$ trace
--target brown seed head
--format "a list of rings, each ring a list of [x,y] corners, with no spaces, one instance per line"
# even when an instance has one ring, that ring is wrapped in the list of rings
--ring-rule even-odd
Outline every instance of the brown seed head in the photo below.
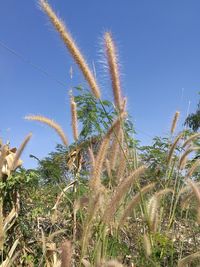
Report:
[[[110,74],[112,82],[112,86],[113,90],[115,104],[117,109],[120,111],[122,108],[121,86],[120,81],[120,75],[118,62],[116,48],[114,43],[112,37],[111,33],[107,32],[106,32],[104,36],[105,50],[107,58]]]
[[[177,110],[176,112],[173,119],[171,127],[171,134],[173,134],[176,128],[177,122],[179,118],[180,114],[179,110],[178,112]]]
[[[71,97],[70,100],[71,111],[72,121],[72,127],[74,139],[76,142],[78,139],[78,127],[77,112],[77,106],[75,102],[73,97]]]
[[[66,136],[62,128],[59,124],[52,120],[46,117],[38,115],[28,115],[30,116],[26,116],[25,119],[30,120],[38,121],[47,125],[55,130],[60,137],[63,143],[63,144],[67,146],[68,145],[68,141]]]
[[[71,242],[67,240],[63,242],[61,249],[62,253],[61,251],[61,267],[71,267],[72,255],[72,249]]]
[[[64,24],[57,16],[47,1],[43,0],[39,0],[39,2],[41,6],[44,11],[48,16],[53,25],[60,35],[61,38],[71,54],[74,60],[79,67],[83,74],[91,89],[93,93],[96,98],[100,98],[100,90],[98,85],[91,71],[88,66],[87,62],[86,61],[69,32]]]

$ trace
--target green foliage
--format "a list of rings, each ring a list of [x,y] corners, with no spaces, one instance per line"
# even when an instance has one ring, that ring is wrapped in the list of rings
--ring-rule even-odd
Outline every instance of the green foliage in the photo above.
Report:
[[[82,129],[80,132],[80,139],[86,140],[87,139],[92,137],[96,135],[98,136],[103,134],[110,124],[110,121],[112,121],[114,116],[116,113],[112,104],[110,101],[104,100],[101,101],[97,99],[87,90],[85,90],[80,87],[76,87],[75,89],[78,90],[79,94],[74,97],[74,99],[77,105],[77,109],[78,119],[79,121],[82,125]]]
[[[10,232],[8,231],[9,240],[5,243],[7,253],[9,246],[9,242],[13,243],[15,238],[20,236],[21,248],[28,246],[28,250],[23,251],[20,259],[24,266],[43,266],[51,253],[47,250],[49,245],[59,246],[63,239],[73,240],[76,250],[77,262],[82,256],[81,240],[84,228],[88,226],[89,232],[89,240],[86,248],[88,260],[92,263],[98,262],[98,257],[107,258],[114,258],[128,265],[132,263],[142,266],[165,266],[172,267],[177,265],[180,246],[180,242],[176,241],[178,245],[173,242],[168,231],[172,229],[176,220],[182,221],[185,217],[189,216],[190,221],[194,223],[197,218],[196,213],[197,204],[193,205],[189,212],[180,210],[180,199],[176,198],[178,194],[178,190],[185,186],[184,176],[185,172],[198,157],[198,153],[192,160],[188,160],[184,171],[177,168],[180,157],[185,150],[178,143],[173,154],[172,164],[168,163],[169,150],[174,141],[175,137],[154,137],[152,145],[140,147],[138,143],[134,138],[134,127],[129,118],[123,121],[122,126],[124,137],[122,145],[126,148],[125,166],[124,179],[140,164],[144,164],[149,167],[144,174],[138,180],[135,188],[130,188],[119,205],[110,225],[105,225],[102,221],[102,216],[107,204],[114,194],[119,182],[117,175],[122,165],[118,156],[116,160],[117,164],[109,174],[107,166],[103,166],[100,185],[105,186],[101,193],[100,203],[96,214],[95,200],[96,196],[89,185],[91,166],[87,148],[92,146],[95,157],[103,136],[118,115],[110,101],[100,101],[95,99],[90,92],[77,87],[79,94],[74,97],[78,110],[78,118],[82,129],[78,140],[66,148],[61,145],[57,145],[55,151],[51,152],[47,157],[41,160],[32,155],[38,162],[38,168],[34,170],[26,170],[22,168],[8,177],[4,177],[0,183],[0,188],[4,201],[3,206],[6,215],[13,205],[13,198],[18,192],[20,196],[20,212]],[[158,212],[158,226],[153,232],[149,225],[148,204],[152,196],[153,190],[157,191],[170,188],[175,192],[173,197],[171,193],[160,199],[155,211]],[[143,195],[136,208],[130,213],[131,223],[127,222],[126,226],[117,226],[118,220],[131,199],[145,186],[152,182],[156,182],[156,186],[149,192]],[[151,255],[147,255],[143,245],[142,235],[145,228],[151,239]],[[49,237],[58,231],[62,232],[52,241]],[[109,148],[107,157],[112,156],[112,140]],[[191,135],[191,131],[184,131],[185,138]],[[195,146],[199,146],[199,139],[193,141]],[[88,221],[88,211],[91,207],[90,220]],[[136,146],[139,150],[139,161],[136,152]],[[197,172],[193,176],[194,180],[198,177]],[[72,186],[68,188],[71,182]]]
[[[63,146],[59,144],[58,144],[53,152],[49,153],[48,157],[45,158],[41,160],[37,159],[38,161],[38,172],[40,176],[40,183],[47,184],[55,183],[59,183],[67,180],[67,176],[66,157],[67,152],[68,154],[68,149]]]
[[[5,190],[6,191],[17,189],[25,189],[27,185],[37,185],[38,181],[39,175],[38,171],[36,170],[31,169],[27,170],[23,168],[20,168],[19,170],[8,177],[3,181],[3,179],[0,183],[0,188]]]
[[[196,130],[197,132],[199,128],[200,130],[200,100],[199,103],[198,103],[196,112],[194,113],[189,114],[187,118],[186,119],[184,124],[188,126],[191,129],[196,132]]]
[[[153,139],[153,143],[152,145],[140,147],[139,149],[142,153],[141,154],[142,159],[153,169],[155,169],[159,167],[164,167],[166,161],[169,145],[169,138],[166,138],[156,137],[154,138]]]
[[[126,256],[130,255],[131,252],[130,249],[126,243],[121,240],[120,240],[119,236],[109,236],[107,243],[107,250],[108,256],[112,257],[110,258],[115,258],[122,261]]]
[[[157,262],[163,261],[166,257],[169,257],[174,254],[173,243],[168,237],[161,233],[155,233],[152,237],[153,241],[152,258]]]
[[[74,97],[74,99],[77,105],[78,121],[82,124],[82,129],[80,132],[80,140],[86,140],[89,138],[96,136],[102,136],[110,126],[117,114],[117,112],[111,102],[107,100],[100,100],[96,99],[90,91],[82,89],[81,87],[77,87],[74,89],[78,90],[78,95]],[[133,137],[135,133],[134,126],[129,115],[128,118],[124,120],[124,131],[127,143],[128,143],[130,148],[134,148],[137,143]]]

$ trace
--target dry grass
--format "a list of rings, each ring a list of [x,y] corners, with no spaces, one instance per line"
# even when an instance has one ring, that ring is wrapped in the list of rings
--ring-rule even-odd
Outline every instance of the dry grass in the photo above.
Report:
[[[57,184],[50,188],[50,193],[45,195],[42,190],[42,184],[38,183],[37,188],[43,201],[42,206],[49,210],[43,218],[39,216],[34,220],[30,209],[34,208],[35,203],[20,198],[25,189],[35,193],[34,188],[27,189],[21,180],[17,180],[16,187],[8,187],[10,181],[14,182],[12,176],[17,167],[21,164],[20,157],[32,134],[27,136],[17,151],[10,150],[9,146],[0,144],[0,177],[7,187],[1,187],[0,216],[0,248],[2,252],[2,266],[43,266],[47,267],[92,266],[133,266],[164,266],[169,267],[180,266],[186,266],[199,257],[197,246],[200,242],[196,237],[200,232],[190,232],[200,228],[194,227],[199,222],[200,192],[199,185],[195,180],[200,161],[194,158],[190,160],[187,156],[200,148],[189,146],[200,137],[199,132],[187,138],[185,131],[180,133],[172,139],[180,113],[176,112],[172,123],[170,138],[161,164],[152,167],[149,162],[145,165],[141,156],[137,157],[136,147],[129,145],[126,130],[124,126],[126,101],[122,99],[120,76],[116,47],[110,33],[106,32],[104,36],[106,54],[108,62],[117,114],[114,121],[105,133],[97,147],[87,146],[85,160],[88,164],[87,168],[81,164],[75,170],[69,167],[69,162],[66,163],[70,181],[69,185]],[[100,98],[100,89],[82,54],[75,43],[68,30],[46,1],[40,0],[39,2],[82,72],[92,92],[96,98]],[[75,142],[74,146],[67,156],[71,159],[73,153],[77,154],[84,149],[79,143],[77,108],[74,98],[72,96],[70,101],[72,120],[72,129]],[[26,116],[26,119],[41,122],[53,128],[59,136],[65,146],[69,145],[68,140],[61,126],[49,118],[37,115]],[[24,232],[27,225],[29,230],[33,228],[34,237],[30,236],[29,241],[25,242]],[[30,214],[28,224],[24,226],[27,221],[20,221],[21,218],[26,218],[25,209],[28,205]],[[187,248],[191,235],[195,244]],[[61,190],[53,196],[51,195],[56,186]],[[49,209],[48,203],[50,197],[54,205]],[[19,218],[20,224],[17,224],[17,218],[20,212],[23,217]],[[23,232],[19,230],[21,223],[24,227]],[[182,226],[187,222],[191,227]],[[180,145],[182,138],[185,142]],[[83,170],[85,177],[81,176]],[[182,205],[185,200],[187,205]],[[76,165],[72,159],[72,165]],[[35,208],[41,209],[41,206]]]

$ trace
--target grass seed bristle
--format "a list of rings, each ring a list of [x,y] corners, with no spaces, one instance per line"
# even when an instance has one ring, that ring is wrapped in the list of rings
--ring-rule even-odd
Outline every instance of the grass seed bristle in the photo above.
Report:
[[[122,109],[122,101],[121,92],[120,75],[118,61],[117,56],[116,47],[113,41],[111,33],[107,32],[106,32],[104,36],[105,50],[107,58],[110,74],[111,79],[112,83],[112,87],[114,96],[114,100],[116,107],[119,111]]]
[[[45,124],[54,129],[60,137],[64,145],[67,146],[68,144],[68,140],[61,126],[57,123],[51,119],[48,118],[40,115],[28,115],[30,116],[26,116],[25,119],[30,120],[37,121]]]
[[[53,25],[60,35],[64,43],[68,49],[77,65],[78,65],[90,87],[95,97],[98,98],[101,96],[99,87],[92,72],[88,66],[88,65],[84,57],[77,46],[71,35],[64,24],[57,16],[47,1],[43,0],[39,0],[39,2],[41,6],[44,11],[48,16]]]

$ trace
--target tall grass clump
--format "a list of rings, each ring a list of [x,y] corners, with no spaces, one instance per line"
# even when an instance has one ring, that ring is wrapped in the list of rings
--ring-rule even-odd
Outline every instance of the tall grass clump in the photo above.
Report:
[[[70,143],[61,125],[49,118],[39,115],[31,115],[24,117],[28,120],[40,122],[52,128],[58,135],[62,143],[46,158],[41,160],[34,155],[30,156],[38,162],[37,170],[26,170],[22,167],[21,154],[31,138],[32,134],[28,134],[18,149],[10,148],[9,144],[0,143],[0,252],[1,266],[44,266],[48,267],[91,266],[135,266],[139,267],[164,266],[168,267],[181,266],[199,266],[199,258],[200,236],[199,225],[200,221],[199,142],[200,134],[184,130],[176,133],[180,111],[175,113],[170,130],[167,137],[154,137],[152,145],[142,147],[134,137],[134,127],[131,123],[126,108],[126,99],[122,98],[122,92],[119,65],[116,45],[110,32],[104,33],[104,48],[108,65],[114,101],[114,105],[101,97],[100,89],[95,78],[86,61],[73,39],[68,29],[46,1],[40,0],[40,5],[52,23],[80,69],[89,86],[89,90],[78,87],[73,87],[73,97],[70,91],[71,124],[74,141]]]

